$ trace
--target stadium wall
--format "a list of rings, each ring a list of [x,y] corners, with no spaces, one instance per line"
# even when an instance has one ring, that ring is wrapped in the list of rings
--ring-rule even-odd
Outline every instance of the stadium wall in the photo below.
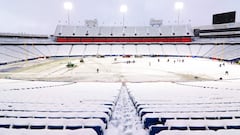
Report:
[[[190,37],[164,37],[166,38],[160,37],[57,37],[56,40],[56,42],[128,42],[132,43],[134,42],[139,43],[156,42],[192,42],[192,38]]]

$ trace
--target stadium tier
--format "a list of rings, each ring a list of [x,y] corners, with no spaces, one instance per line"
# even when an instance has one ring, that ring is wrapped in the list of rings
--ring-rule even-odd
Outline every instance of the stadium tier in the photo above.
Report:
[[[222,24],[219,24],[203,26],[198,27],[194,30],[196,34],[202,38],[227,38],[240,37],[240,23],[226,23]]]
[[[115,45],[109,44],[97,45],[99,44],[89,44],[85,45],[81,44],[70,45],[66,44],[60,45],[0,45],[0,63],[4,64],[29,60],[40,59],[38,58],[59,57],[65,57],[72,56],[70,57],[85,56],[144,56],[162,56],[167,57],[165,56],[184,57],[198,57],[214,59],[220,59],[229,61],[234,60],[240,57],[239,51],[240,49],[240,45],[228,43],[224,44],[215,44],[211,43],[207,44],[193,44],[195,43],[189,44],[158,44],[116,44]]]
[[[94,27],[78,26],[58,25],[55,31],[55,35],[57,43],[58,42],[137,42],[135,43],[142,42],[190,42],[192,41],[193,31],[189,25],[172,26],[168,26],[152,27],[153,26],[145,27],[126,27],[128,26],[122,27]]]

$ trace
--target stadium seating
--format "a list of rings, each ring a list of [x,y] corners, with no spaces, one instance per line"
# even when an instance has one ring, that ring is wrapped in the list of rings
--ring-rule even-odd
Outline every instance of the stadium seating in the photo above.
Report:
[[[88,128],[83,128],[75,130],[37,130],[21,129],[8,129],[0,128],[1,135],[57,135],[55,134],[60,135],[78,135],[76,134],[83,135],[98,135],[94,129]]]
[[[162,132],[155,134],[158,135],[238,135],[240,132],[239,130],[220,130],[216,131],[210,130],[194,131],[190,130],[182,130],[184,131],[178,130],[163,130],[165,131],[160,131]]]
[[[133,56],[137,55],[137,46],[132,44],[128,44],[130,45],[125,45],[124,48],[125,54],[128,55],[133,55]]]
[[[237,84],[233,85],[238,81],[232,81],[231,80],[224,82],[187,82],[178,84],[170,83],[162,83],[136,84],[128,84],[129,94],[134,105],[145,129],[148,130],[150,135],[173,134],[181,135],[184,134],[195,134],[199,135],[208,134],[222,134],[221,132],[228,134],[235,134],[240,133],[238,129],[240,128],[240,121],[239,108],[240,102],[238,98],[238,94],[230,89],[235,89]],[[172,96],[174,92],[175,95],[177,94],[179,96]],[[179,93],[178,91],[182,91]]]
[[[16,62],[34,59],[39,58],[61,56],[82,56],[86,55],[89,56],[93,56],[100,55],[104,56],[126,55],[124,54],[133,55],[145,55],[149,56],[153,55],[166,56],[184,56],[186,57],[193,56],[209,58],[218,58],[228,60],[232,60],[238,58],[239,56],[238,50],[240,49],[240,45],[210,45],[212,44],[206,45],[195,45],[177,44],[179,45],[171,44],[152,44],[148,45],[144,44],[126,44],[120,45],[122,44],[112,45],[100,45],[91,44],[87,45],[60,45],[62,46],[56,45],[45,45],[17,46],[17,47],[9,45],[4,46],[0,46],[0,63],[7,63]]]
[[[84,53],[84,55],[88,55],[86,56],[91,55],[96,56],[98,53],[99,46],[97,45],[88,45]]]
[[[165,124],[165,125],[158,124],[158,125],[151,126],[150,131],[150,135],[155,135],[155,133],[160,133],[161,131],[168,130],[193,130],[191,131],[211,130],[216,131],[226,129],[224,130],[233,129],[239,129],[240,127],[240,121],[238,120],[168,120]]]
[[[175,56],[179,54],[178,53],[177,50],[176,45],[164,45],[163,47],[162,45],[162,49],[164,53],[164,54],[169,55]]]
[[[101,55],[105,56],[105,55],[109,56],[111,53],[111,45],[100,45],[99,47],[98,54]]]
[[[150,46],[149,44],[150,54],[151,55],[165,55],[165,54],[162,48],[162,45],[155,44],[151,44]]]
[[[137,55],[150,55],[149,50],[149,46],[147,45],[138,45],[137,48]]]
[[[191,52],[189,45],[180,44],[176,46],[177,51],[179,56],[191,56],[192,55]]]
[[[3,129],[9,129],[8,131],[4,130],[3,132],[10,133],[18,129],[19,130],[25,129],[22,133],[30,134],[35,132],[31,130],[46,130],[46,135],[48,130],[59,130],[64,131],[61,133],[68,133],[69,130],[76,130],[75,135],[79,129],[79,133],[81,133],[80,129],[91,129],[95,130],[91,133],[95,133],[99,135],[103,135],[105,131],[112,116],[112,113],[114,109],[119,92],[116,88],[119,84],[107,84],[103,85],[100,83],[95,83],[91,85],[91,83],[83,83],[79,84],[69,83],[40,82],[5,80],[1,80],[1,84],[0,109],[0,131]],[[104,89],[106,95],[99,96],[99,94],[95,95],[98,91],[99,88]],[[15,84],[14,86],[8,85],[14,82]],[[4,96],[10,94],[13,96]],[[61,92],[59,93],[59,89]]]
[[[118,56],[119,54],[119,56],[124,54],[124,46],[122,45],[112,45],[111,48],[111,55],[114,56]]]

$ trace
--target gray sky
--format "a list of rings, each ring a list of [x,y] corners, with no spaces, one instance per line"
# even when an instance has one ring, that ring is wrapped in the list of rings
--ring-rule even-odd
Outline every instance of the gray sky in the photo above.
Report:
[[[240,0],[70,0],[73,4],[73,8],[70,14],[71,24],[78,25],[83,25],[85,19],[98,19],[99,25],[120,25],[122,19],[122,15],[119,10],[121,4],[126,4],[128,7],[128,11],[125,17],[125,25],[138,26],[149,25],[149,21],[151,18],[162,19],[164,25],[171,24],[176,24],[178,15],[176,10],[174,8],[174,4],[176,1],[180,1],[184,2],[184,8],[181,12],[180,17],[180,23],[190,23],[194,26],[204,25],[208,25],[212,23],[212,14],[231,11],[237,11],[237,22],[239,22],[240,16]],[[68,0],[0,0],[0,32],[25,33],[48,34],[53,34],[57,24],[66,24],[67,14],[63,7],[63,3]]]

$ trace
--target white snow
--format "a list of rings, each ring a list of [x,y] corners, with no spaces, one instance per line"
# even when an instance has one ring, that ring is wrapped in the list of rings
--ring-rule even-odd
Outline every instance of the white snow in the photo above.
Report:
[[[64,66],[69,59],[50,60],[42,61],[40,65],[35,61],[20,65],[12,64],[0,67],[0,69],[9,68],[19,66],[19,70],[8,72],[0,72],[0,89],[0,115],[5,117],[0,119],[0,122],[13,124],[15,121],[19,124],[43,124],[47,125],[52,124],[62,124],[66,128],[66,124],[77,125],[79,121],[71,120],[66,120],[66,118],[89,117],[84,123],[90,125],[101,125],[105,135],[147,135],[150,130],[142,128],[146,117],[162,117],[164,116],[179,117],[235,116],[239,113],[232,110],[239,110],[240,96],[240,78],[239,65],[224,62],[205,59],[193,58],[163,58],[159,57],[155,58],[146,57],[140,58],[125,58],[117,57],[115,61],[113,57],[101,58],[88,57],[84,59],[84,63],[79,63],[79,58],[73,58],[70,60],[78,66],[72,69],[68,69]],[[95,134],[95,131],[70,131],[65,129],[61,131],[45,131],[19,130],[24,134],[76,134],[78,133]],[[142,121],[137,112],[142,107],[143,109],[138,112],[148,111],[152,111],[156,113],[144,115]],[[0,133],[11,134],[15,134],[16,129],[0,129]],[[34,117],[44,117],[45,120],[40,121]],[[187,121],[177,121],[176,124],[181,125]],[[236,124],[236,121],[221,121],[223,122]],[[104,123],[100,118],[106,118],[108,123]],[[163,134],[174,134],[164,130]],[[192,134],[187,132],[177,133],[178,134]],[[176,112],[162,114],[158,112]],[[95,72],[98,67],[100,69],[99,73]],[[217,131],[222,133],[229,134],[223,131]],[[234,134],[237,131],[228,131]],[[193,125],[198,122],[194,120]],[[3,78],[13,78],[12,80]],[[29,117],[23,119],[19,117]],[[228,74],[224,73],[228,70]],[[219,80],[222,76],[223,80]],[[47,80],[56,81],[51,82]],[[205,132],[198,134],[205,134]]]

